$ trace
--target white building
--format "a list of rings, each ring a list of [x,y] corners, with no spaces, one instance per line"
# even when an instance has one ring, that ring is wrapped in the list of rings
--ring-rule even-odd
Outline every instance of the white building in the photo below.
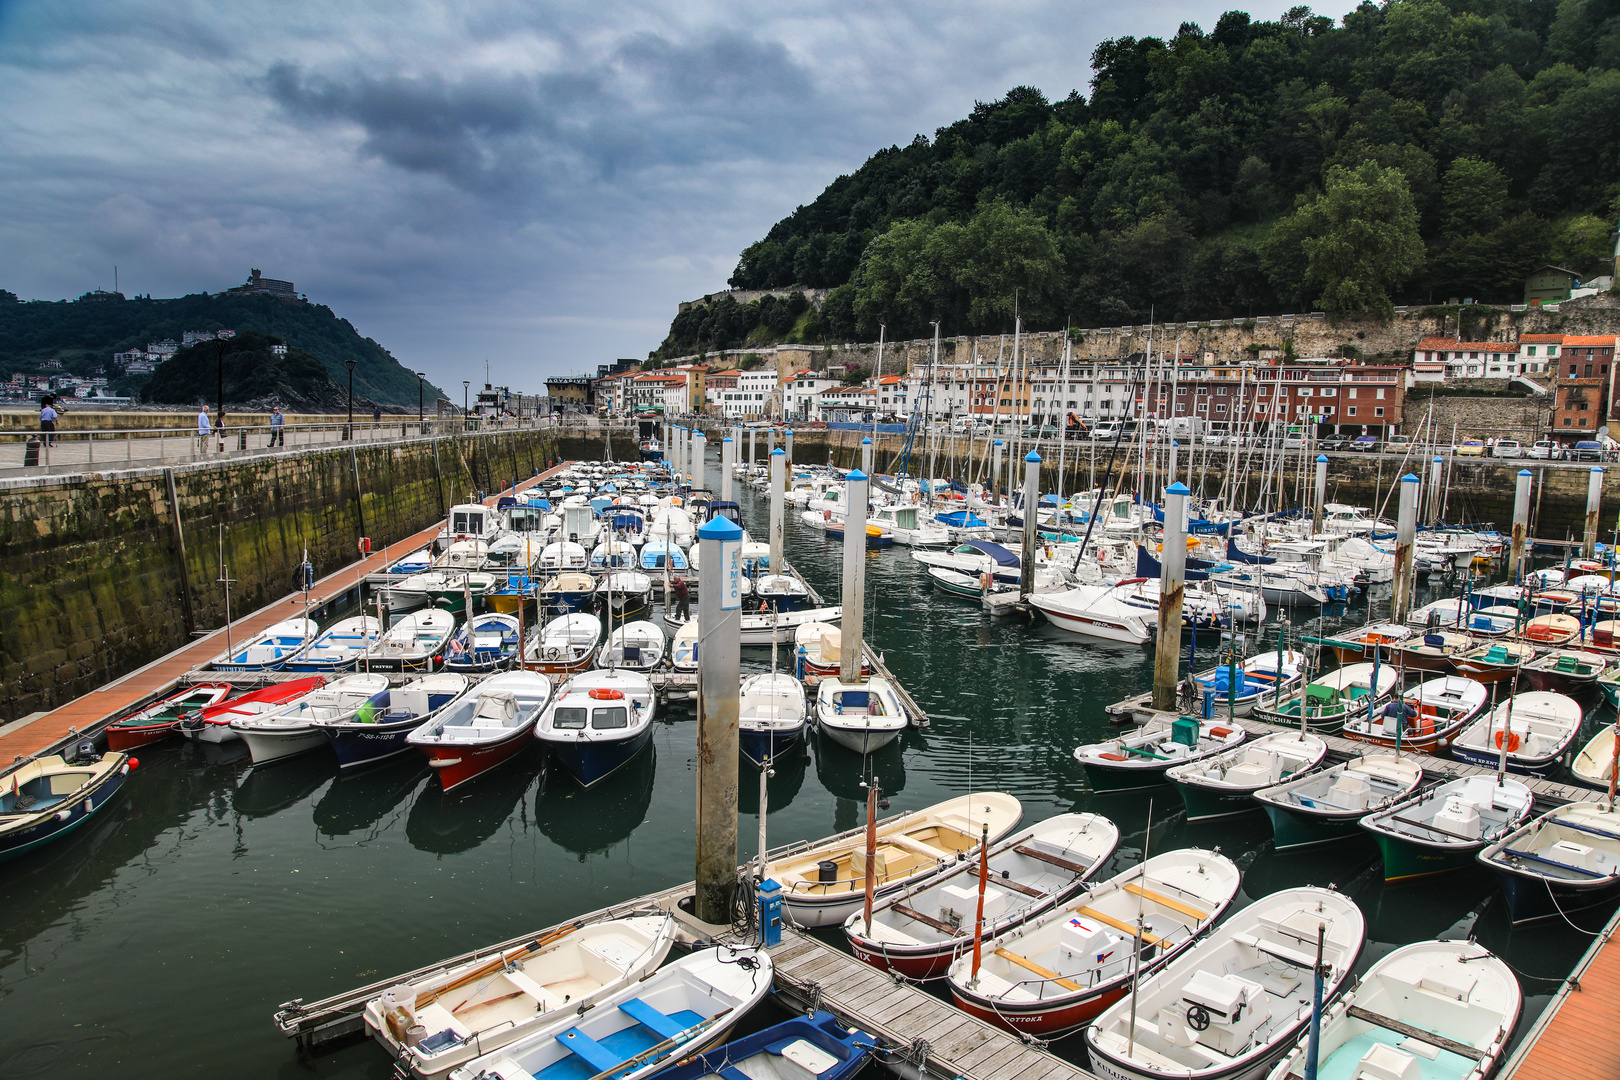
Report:
[[[782,385],[783,417],[807,421],[819,419],[819,401],[823,391],[840,385],[840,381],[808,370],[801,370],[789,375]]]

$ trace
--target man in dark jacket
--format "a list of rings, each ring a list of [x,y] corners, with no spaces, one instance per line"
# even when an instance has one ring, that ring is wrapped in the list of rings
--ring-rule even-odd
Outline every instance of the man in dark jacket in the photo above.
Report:
[[[689,602],[690,598],[689,587],[683,577],[675,577],[671,584],[671,595],[673,600],[675,617],[682,622],[690,620]]]

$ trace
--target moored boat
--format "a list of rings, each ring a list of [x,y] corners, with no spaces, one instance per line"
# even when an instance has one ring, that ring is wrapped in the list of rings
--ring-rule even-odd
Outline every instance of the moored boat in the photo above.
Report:
[[[317,723],[324,721],[344,721],[352,718],[375,698],[389,689],[389,677],[380,673],[362,673],[340,677],[286,705],[268,712],[233,719],[230,726],[247,745],[254,764],[278,760],[326,746],[329,740]]]
[[[601,622],[595,613],[577,612],[553,619],[532,633],[524,645],[520,662],[524,668],[557,675],[570,674],[588,668],[596,654],[601,634]]]
[[[327,679],[319,674],[268,685],[222,701],[181,717],[175,730],[187,739],[215,744],[238,741],[238,735],[230,726],[234,719],[253,716],[275,710],[323,686]]]
[[[1532,645],[1519,641],[1502,640],[1484,642],[1456,656],[1452,663],[1457,672],[1477,681],[1487,684],[1510,679],[1527,663],[1535,657],[1536,651]]]
[[[1120,840],[1117,826],[1097,814],[1062,814],[1008,837],[989,849],[985,877],[985,916],[980,935],[983,941],[1004,934],[1071,898],[1111,855]],[[856,958],[915,980],[938,977],[973,943],[981,872],[980,860],[964,860],[945,874],[905,890],[873,906],[871,930],[859,909],[844,921],[844,930]]]
[[[1615,775],[1617,742],[1616,735],[1617,724],[1610,724],[1601,728],[1573,759],[1570,769],[1572,776],[1580,785],[1607,790]]]
[[[1543,648],[1562,646],[1573,640],[1581,632],[1581,622],[1576,617],[1564,614],[1551,614],[1534,617],[1528,621],[1521,632],[1521,637],[1532,645]]]
[[[1484,1080],[1494,1072],[1520,1017],[1523,991],[1509,966],[1474,941],[1424,941],[1402,946],[1380,958],[1353,987],[1325,1009],[1319,1028],[1316,1076],[1376,1080]],[[1309,1046],[1303,1036],[1269,1074],[1269,1080],[1306,1080]]]
[[[847,1080],[857,1074],[880,1045],[876,1037],[858,1029],[843,1027],[832,1013],[817,1010],[804,1017],[797,1017],[684,1060],[656,1074],[656,1080],[714,1080],[719,1077],[770,1080]]]
[[[1019,799],[1001,792],[976,792],[878,822],[873,873],[876,896],[886,896],[946,870],[973,853],[987,828],[989,843],[995,844],[1017,827],[1023,813]],[[782,886],[784,916],[799,926],[830,926],[840,924],[863,903],[867,867],[867,830],[861,827],[810,845],[797,846],[772,858],[764,873]]]
[[[1423,778],[1423,769],[1413,757],[1384,754],[1370,754],[1255,792],[1253,797],[1269,815],[1273,827],[1275,851],[1293,850],[1334,842],[1361,835],[1356,825],[1369,813],[1411,796]]]
[[[536,723],[534,734],[581,785],[587,788],[612,774],[645,748],[650,741],[657,699],[650,681],[640,671],[618,668],[578,673],[564,683]]]
[[[1157,719],[1109,741],[1077,747],[1073,755],[1085,770],[1088,782],[1094,790],[1111,790],[1152,786],[1164,783],[1165,772],[1171,767],[1208,757],[1238,745],[1247,737],[1243,728],[1214,720],[1202,722],[1187,716],[1171,720]]]
[[[1309,1025],[1319,947],[1324,1000],[1331,1000],[1348,978],[1366,939],[1366,921],[1358,905],[1336,891],[1310,886],[1273,892],[1233,915],[1190,951],[1140,983],[1130,1001],[1118,1001],[1084,1031],[1093,1070],[1113,1080],[1244,1080],[1261,1075]]]
[[[509,671],[492,676],[475,686],[433,720],[410,731],[406,742],[423,752],[430,767],[437,771],[444,792],[450,791],[511,759],[528,745],[536,720],[551,698],[551,684],[545,675],[524,671]]]
[[[1146,976],[1184,953],[1221,918],[1238,893],[1242,877],[1235,864],[1217,852],[1186,848],[1157,855],[1090,888],[1061,907],[984,943],[979,969],[974,972],[971,952],[956,959],[948,973],[950,991],[958,1007],[986,1022],[1021,1035],[1054,1036],[1082,1026],[1127,992],[1135,970]],[[1140,916],[1140,969],[1132,961]]]
[[[1269,697],[1275,702],[1298,685],[1303,676],[1305,657],[1296,650],[1279,650],[1258,653],[1245,659],[1238,664],[1234,675],[1233,665],[1218,666],[1192,677],[1206,701],[1209,715],[1250,716],[1258,704]]]
[[[1565,695],[1541,691],[1532,691],[1514,695],[1497,705],[1488,715],[1475,719],[1460,732],[1450,745],[1450,754],[1457,759],[1487,768],[1496,768],[1504,758],[1507,770],[1514,773],[1544,775],[1553,771],[1579,732],[1583,716],[1580,704]]]
[[[1392,701],[1370,716],[1358,713],[1347,718],[1343,731],[1346,738],[1379,746],[1396,747],[1429,753],[1448,747],[1459,732],[1485,708],[1488,698],[1486,687],[1475,680],[1458,676],[1444,676],[1426,681],[1405,691],[1399,701]]]
[[[316,720],[315,724],[329,741],[338,759],[340,767],[345,769],[372,763],[409,751],[408,734],[428,722],[470,688],[473,682],[466,674],[442,672],[416,678],[398,687],[389,687],[376,694],[351,715]]]
[[[1348,665],[1319,676],[1303,687],[1297,695],[1284,698],[1280,706],[1267,705],[1263,700],[1254,713],[1259,719],[1297,728],[1302,719],[1312,731],[1336,735],[1344,726],[1349,717],[1358,712],[1371,715],[1400,683],[1399,670],[1387,664],[1369,662]]]
[[[106,728],[107,745],[110,751],[124,751],[158,741],[176,733],[177,725],[184,716],[216,704],[233,692],[233,685],[221,682],[208,682],[190,685],[165,696],[155,702],[112,721]]]
[[[613,629],[596,658],[596,666],[605,669],[621,668],[634,671],[649,672],[661,666],[664,659],[666,640],[663,630],[652,622],[643,620],[626,623]]]
[[[1474,647],[1476,643],[1470,634],[1455,630],[1430,630],[1390,647],[1392,666],[1411,672],[1452,672],[1455,658]]]
[[[377,641],[366,660],[368,668],[387,671],[418,671],[432,668],[444,653],[457,628],[457,621],[453,615],[438,609],[427,609],[407,614],[392,624]]]
[[[1523,674],[1532,690],[1574,695],[1593,690],[1600,678],[1608,672],[1613,665],[1612,659],[1583,649],[1554,649],[1524,665]]]
[[[768,758],[777,759],[802,739],[808,720],[808,709],[803,685],[791,675],[782,671],[743,676],[738,700],[739,748],[742,755],[757,766]]]
[[[0,776],[0,862],[7,861],[59,839],[83,825],[112,799],[138,761],[124,753],[97,754],[87,742],[71,757],[64,755],[41,755],[24,760]]]
[[[839,676],[842,662],[842,641],[841,628],[828,623],[814,621],[801,624],[795,628],[793,641],[798,675],[807,686],[814,686],[821,678]],[[861,680],[869,678],[871,674],[871,665],[862,657]]]
[[[592,603],[597,587],[596,578],[580,570],[555,574],[546,580],[538,592],[539,603],[546,614],[554,616],[563,616],[584,611]]]
[[[1514,924],[1554,917],[1604,903],[1620,895],[1620,817],[1604,800],[1562,805],[1515,830],[1479,852],[1478,860],[1496,874],[1505,894]]]
[[[867,754],[897,739],[909,725],[908,717],[894,686],[886,679],[877,677],[858,683],[846,684],[834,676],[820,679],[817,688],[815,722],[817,729],[838,744],[856,753]]]
[[[1414,797],[1397,802],[1362,818],[1359,825],[1370,833],[1381,850],[1386,881],[1396,881],[1445,872],[1473,864],[1476,852],[1521,825],[1530,815],[1534,796],[1524,784],[1511,778],[1473,775],[1442,783]]]
[[[284,664],[302,652],[319,633],[318,624],[312,619],[300,616],[274,623],[244,644],[234,646],[211,661],[208,667],[216,671],[267,671],[280,670]]]
[[[1361,660],[1371,660],[1376,653],[1385,662],[1390,658],[1392,648],[1410,639],[1415,633],[1411,626],[1395,623],[1374,623],[1354,630],[1333,635],[1329,647],[1341,664],[1348,665]]]
[[[462,623],[447,645],[443,660],[443,670],[454,672],[482,673],[509,668],[516,659],[520,639],[521,621],[517,616],[503,613],[487,613],[473,616]]]
[[[596,592],[610,613],[610,618],[622,619],[645,611],[649,606],[652,587],[652,580],[646,573],[633,570],[616,570],[606,574],[596,586]]]
[[[1201,821],[1261,810],[1260,804],[1252,798],[1255,792],[1309,772],[1318,766],[1327,752],[1327,743],[1319,736],[1297,732],[1277,732],[1249,740],[1236,748],[1192,762],[1171,767],[1164,776],[1178,791],[1186,807],[1188,821]]]
[[[370,616],[361,615],[342,620],[329,627],[303,650],[281,665],[285,671],[333,673],[345,672],[356,668],[379,638],[381,627],[377,619]]]

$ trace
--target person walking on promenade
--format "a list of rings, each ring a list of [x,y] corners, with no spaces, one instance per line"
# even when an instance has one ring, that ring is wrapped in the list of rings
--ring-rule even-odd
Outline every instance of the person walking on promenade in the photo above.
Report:
[[[54,407],[54,398],[48,395],[42,399],[42,406],[39,414],[40,430],[42,434],[42,440],[46,446],[54,445],[54,435],[59,414]]]
[[[212,429],[209,417],[205,408],[198,412],[197,422],[198,450],[200,454],[206,454],[208,450],[209,439]]]
[[[284,435],[285,418],[278,406],[273,408],[270,424],[270,447],[285,446]]]
[[[689,587],[684,578],[676,576],[671,583],[671,593],[674,603],[674,613],[677,620],[684,622],[690,620],[690,612],[689,608],[690,594]]]

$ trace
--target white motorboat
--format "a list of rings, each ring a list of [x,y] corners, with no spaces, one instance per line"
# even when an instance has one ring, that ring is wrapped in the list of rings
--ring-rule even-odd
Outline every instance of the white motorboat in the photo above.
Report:
[[[1131,942],[1141,927],[1141,974],[1148,975],[1185,953],[1224,914],[1238,893],[1242,877],[1235,863],[1218,852],[1186,848],[1157,855],[1093,886],[1059,908],[986,942],[977,973],[973,970],[971,953],[958,958],[947,972],[951,993],[959,1008],[989,1023],[1017,1033],[1047,1037],[1071,1031],[1098,1015],[1127,988],[1134,970]]]
[[[614,1080],[643,1080],[676,1061],[699,1054],[723,1041],[733,1024],[747,1014],[772,988],[772,963],[767,951],[747,946],[721,945],[692,952],[599,1002],[582,1016],[576,1008],[496,1051],[462,1065],[450,1074],[453,1080],[543,1080],[547,1077],[610,1078]]]
[[[614,629],[596,658],[596,666],[605,669],[622,669],[645,672],[658,668],[663,663],[666,640],[663,630],[652,622],[643,620],[626,623]]]
[[[974,854],[983,834],[993,845],[1012,832],[1022,818],[1022,805],[1016,797],[1000,792],[976,792],[876,823],[876,853],[872,863],[875,896],[885,897],[949,869]],[[782,886],[784,915],[798,926],[838,926],[863,904],[868,866],[868,840],[865,826],[816,843],[797,845],[771,859],[764,873]]]
[[[1078,747],[1073,756],[1085,769],[1090,787],[1100,791],[1153,786],[1163,783],[1166,771],[1172,766],[1200,760],[1232,748],[1243,742],[1247,733],[1242,727],[1217,720],[1200,721],[1191,717],[1167,718],[1161,715],[1148,723],[1107,741]]]
[[[1262,806],[1252,797],[1260,790],[1299,777],[1315,769],[1326,755],[1328,745],[1321,737],[1306,733],[1288,731],[1268,734],[1221,753],[1168,769],[1164,775],[1177,789],[1186,807],[1188,822],[1207,820],[1260,810]]]
[[[1357,834],[1356,826],[1363,816],[1411,796],[1423,778],[1423,770],[1414,757],[1389,754],[1369,754],[1256,792],[1253,796],[1271,818],[1274,834],[1274,850],[1283,851],[1338,841]]]
[[[816,727],[831,740],[856,753],[868,754],[895,740],[908,726],[908,717],[895,689],[889,681],[880,677],[849,685],[831,676],[818,682],[815,717]]]
[[[790,673],[772,672],[742,677],[739,699],[739,743],[741,753],[756,765],[768,758],[776,760],[801,738],[807,723],[807,705],[803,684]]]
[[[281,759],[326,746],[329,740],[319,724],[348,720],[379,695],[387,692],[390,684],[387,676],[379,673],[345,675],[277,710],[232,719],[230,726],[247,745],[255,765]]]
[[[697,672],[699,633],[699,626],[695,618],[679,626],[674,632],[670,642],[669,651],[671,666],[676,673],[693,673]]]
[[[652,578],[643,572],[634,570],[615,570],[605,575],[596,586],[596,594],[604,600],[611,617],[621,617],[643,611],[648,607],[653,586]]]
[[[284,670],[328,673],[346,671],[357,667],[375,643],[380,633],[380,625],[377,619],[363,615],[342,620],[332,625],[298,654],[283,664]]]
[[[551,683],[544,675],[522,670],[499,673],[476,685],[433,720],[411,731],[407,743],[421,751],[438,774],[443,791],[450,791],[505,762],[527,747],[536,720],[551,698]]]
[[[1251,1080],[1263,1074],[1310,1023],[1314,971],[1320,947],[1324,999],[1331,1000],[1346,980],[1366,940],[1366,920],[1356,903],[1335,891],[1307,885],[1267,895],[1225,920],[1200,944],[1138,985],[1137,990],[1112,1006],[1085,1029],[1092,1068],[1112,1080]]]
[[[1369,1080],[1485,1080],[1495,1071],[1521,1015],[1523,996],[1516,976],[1504,962],[1474,941],[1422,941],[1403,946],[1380,958],[1355,986],[1324,1010],[1318,1042],[1317,1076],[1365,1078]],[[1272,1069],[1268,1080],[1304,1080],[1307,1074],[1308,1034]]]
[[[517,948],[437,971],[418,981],[402,984],[367,1002],[363,1012],[366,1028],[397,1062],[420,1080],[436,1080],[473,1057],[500,1049],[565,1014],[576,1014],[636,983],[659,968],[673,943],[677,925],[671,916],[657,912],[582,926],[574,924]]]
[[[611,570],[632,570],[638,563],[636,548],[628,540],[608,538],[598,544],[591,554],[589,560],[589,569],[593,572],[605,572]]]
[[[1249,716],[1258,704],[1267,699],[1275,701],[1298,685],[1302,678],[1306,660],[1304,655],[1295,649],[1259,652],[1235,665],[1219,666],[1192,677],[1201,697],[1207,698],[1212,715]]]
[[[273,624],[244,644],[237,645],[212,660],[208,666],[214,671],[277,671],[288,661],[298,656],[319,633],[318,625],[315,620],[300,616]]]
[[[542,572],[555,573],[570,571],[587,571],[589,567],[589,556],[586,548],[580,543],[565,540],[550,543],[542,551],[536,568]]]
[[[483,568],[487,560],[488,548],[488,541],[480,539],[466,539],[455,541],[448,545],[442,553],[435,558],[432,568],[447,570],[478,570]]]
[[[436,608],[409,613],[394,622],[371,649],[367,664],[379,670],[407,671],[431,668],[444,653],[457,628],[457,620],[450,613]]]
[[[1620,817],[1605,800],[1560,805],[1480,851],[1477,859],[1496,874],[1506,896],[1514,924],[1555,917],[1611,901],[1620,893]]]
[[[1065,591],[1030,594],[1029,603],[1043,614],[1055,627],[1078,635],[1139,645],[1146,644],[1156,630],[1156,620],[1123,600],[1108,586],[1081,585]]]
[[[582,786],[589,787],[610,775],[642,751],[650,741],[656,707],[654,687],[643,672],[622,668],[578,673],[564,683],[535,726],[535,735]]]
[[[1577,782],[1584,786],[1606,790],[1614,774],[1616,754],[1616,734],[1617,724],[1608,724],[1601,728],[1574,758],[1571,764],[1571,774]]]
[[[421,676],[374,696],[351,715],[316,722],[331,744],[343,769],[369,764],[409,751],[408,734],[433,719],[470,689],[473,683],[468,675],[455,672],[441,672]]]
[[[1451,756],[1487,768],[1495,768],[1505,756],[1506,769],[1514,773],[1544,775],[1554,770],[1579,733],[1583,717],[1582,705],[1568,696],[1548,691],[1531,691],[1517,694],[1500,703],[1489,713],[1474,720],[1457,735],[1450,745]]]
[[[870,519],[889,530],[895,543],[912,547],[942,547],[950,542],[950,531],[943,525],[925,518],[920,507],[913,505],[893,505],[878,507]]]
[[[1357,711],[1347,717],[1343,731],[1348,738],[1381,746],[1396,747],[1429,753],[1448,746],[1457,735],[1487,704],[1488,692],[1486,686],[1470,678],[1448,675],[1426,681],[1405,691],[1399,701],[1393,701],[1371,716]]]
[[[830,607],[785,611],[772,610],[762,613],[743,613],[740,622],[740,644],[744,646],[769,646],[774,642],[783,643],[792,641],[797,628],[801,625],[814,622],[837,624],[842,618],[842,607]],[[672,634],[677,634],[681,627],[691,620],[680,620],[671,612],[665,615],[665,624]]]

